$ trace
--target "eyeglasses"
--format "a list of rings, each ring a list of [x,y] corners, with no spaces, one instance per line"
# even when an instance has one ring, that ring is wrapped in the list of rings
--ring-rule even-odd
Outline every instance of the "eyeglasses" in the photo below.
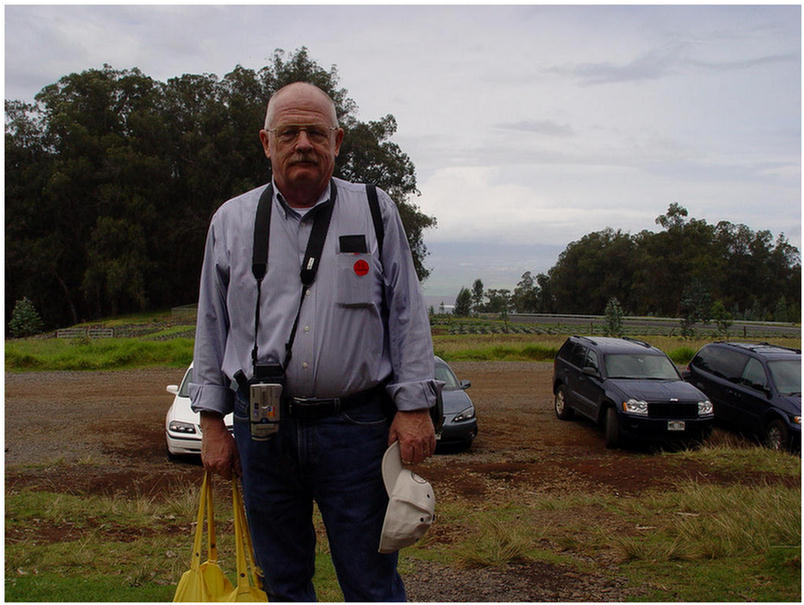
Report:
[[[286,125],[275,128],[266,130],[275,136],[283,143],[290,143],[295,142],[303,130],[311,142],[316,144],[320,144],[328,141],[331,132],[338,130],[338,127],[328,127],[316,125]]]

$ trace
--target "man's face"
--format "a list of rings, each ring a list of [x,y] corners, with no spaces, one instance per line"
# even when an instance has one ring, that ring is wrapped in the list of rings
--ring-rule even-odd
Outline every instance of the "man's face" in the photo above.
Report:
[[[329,103],[319,92],[309,87],[300,86],[289,88],[274,99],[273,117],[269,130],[260,130],[260,136],[266,155],[270,159],[274,178],[279,189],[292,205],[308,206],[314,204],[326,187],[334,171],[334,161],[339,152],[343,136],[343,130],[334,128]]]

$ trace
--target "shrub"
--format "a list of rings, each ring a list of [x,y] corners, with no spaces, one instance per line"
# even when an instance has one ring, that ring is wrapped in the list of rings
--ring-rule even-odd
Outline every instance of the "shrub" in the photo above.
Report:
[[[615,297],[611,297],[608,302],[605,309],[605,332],[607,336],[622,337],[623,335],[623,311],[618,301]]]
[[[12,312],[12,317],[8,326],[10,334],[14,337],[26,337],[41,333],[44,329],[44,325],[42,320],[33,304],[27,297],[24,297],[17,301]]]

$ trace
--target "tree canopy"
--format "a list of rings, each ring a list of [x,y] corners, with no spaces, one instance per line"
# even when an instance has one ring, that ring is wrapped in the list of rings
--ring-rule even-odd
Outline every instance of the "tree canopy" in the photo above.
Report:
[[[5,174],[6,182],[6,314],[18,299],[29,297],[50,328],[102,316],[189,303],[196,300],[204,240],[210,217],[225,200],[270,180],[270,167],[258,138],[269,95],[290,82],[308,80],[332,96],[345,137],[334,175],[353,181],[372,182],[387,191],[400,210],[420,280],[428,276],[423,230],[436,226],[435,218],[422,213],[411,200],[417,193],[414,164],[391,139],[398,127],[392,114],[367,123],[356,119],[357,105],[340,85],[337,68],[324,69],[311,60],[305,47],[292,53],[276,50],[270,63],[257,71],[238,66],[221,78],[213,74],[185,74],[160,83],[135,68],[119,70],[109,66],[70,74],[39,91],[33,104],[6,100]]]
[[[520,312],[603,314],[611,299],[616,299],[624,312],[633,315],[680,316],[695,321],[710,319],[723,322],[726,315],[743,319],[793,321],[800,320],[801,290],[801,265],[799,251],[780,234],[775,240],[767,229],[755,232],[745,225],[721,221],[714,225],[689,217],[686,208],[674,203],[655,222],[663,229],[658,232],[645,231],[632,235],[610,228],[588,234],[567,246],[549,271],[533,277],[529,271],[525,272],[507,302],[508,310]],[[476,280],[472,298],[474,311],[499,312],[503,290],[483,291],[482,281]]]

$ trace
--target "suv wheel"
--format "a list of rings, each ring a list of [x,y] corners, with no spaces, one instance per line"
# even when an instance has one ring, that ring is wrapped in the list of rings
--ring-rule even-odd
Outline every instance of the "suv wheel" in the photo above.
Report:
[[[619,421],[619,417],[613,406],[611,406],[606,409],[605,420],[605,444],[607,448],[614,448],[619,446],[621,442]]]
[[[764,444],[769,448],[777,451],[786,449],[788,437],[788,432],[787,428],[782,420],[778,418],[773,418],[766,426],[764,436]]]
[[[565,389],[564,385],[559,385],[555,393],[554,400],[554,408],[557,418],[564,420],[568,420],[574,417],[574,410],[567,406]]]

